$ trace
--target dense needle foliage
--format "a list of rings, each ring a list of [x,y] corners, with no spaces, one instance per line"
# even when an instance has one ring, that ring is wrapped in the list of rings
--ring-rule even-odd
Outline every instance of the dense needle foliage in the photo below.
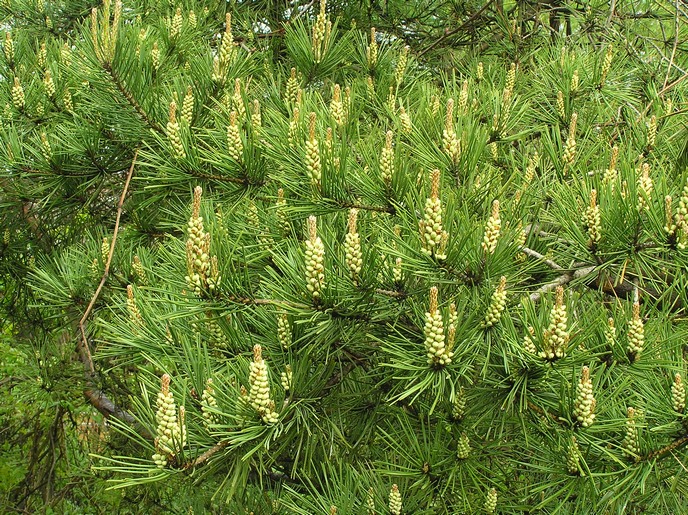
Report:
[[[688,421],[685,399],[688,284],[688,155],[686,124],[687,10],[676,2],[619,2],[561,6],[556,2],[301,2],[297,1],[88,3],[7,0],[0,8],[5,23],[0,64],[0,201],[2,332],[0,389],[10,397],[0,406],[0,500],[9,510],[71,512],[254,513],[681,513],[688,502]]]

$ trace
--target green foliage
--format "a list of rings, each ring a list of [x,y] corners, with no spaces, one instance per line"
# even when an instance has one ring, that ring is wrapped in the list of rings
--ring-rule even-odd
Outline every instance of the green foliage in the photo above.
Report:
[[[591,2],[587,12],[564,12],[573,34],[553,33],[544,5],[507,2],[418,2],[316,4],[257,2],[223,4],[144,2],[131,6],[9,2],[0,7],[9,27],[3,58],[0,230],[3,236],[0,269],[3,314],[9,321],[0,351],[0,387],[11,395],[2,407],[0,496],[13,509],[63,512],[282,513],[395,513],[389,492],[400,491],[404,513],[475,513],[494,509],[501,513],[679,513],[688,500],[688,485],[681,451],[688,441],[685,407],[675,397],[686,375],[688,280],[688,173],[685,169],[685,12],[666,2],[649,3],[646,18],[624,1],[610,14],[604,2]],[[671,51],[664,55],[650,36],[661,30]]]

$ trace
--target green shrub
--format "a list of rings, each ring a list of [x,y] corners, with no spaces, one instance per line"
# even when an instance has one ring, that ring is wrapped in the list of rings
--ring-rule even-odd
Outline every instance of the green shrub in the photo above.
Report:
[[[102,485],[141,495],[147,510],[237,513],[679,513],[688,500],[683,447],[688,441],[684,390],[688,264],[688,174],[685,169],[685,68],[683,12],[661,2],[671,15],[632,19],[625,1],[610,15],[602,3],[583,13],[568,13],[573,35],[549,37],[545,15],[512,5],[456,8],[457,26],[442,33],[431,19],[450,8],[425,6],[432,17],[410,20],[423,1],[363,12],[350,3],[309,8],[292,17],[279,2],[222,4],[147,2],[132,6],[106,3],[87,14],[86,5],[8,3],[3,69],[1,205],[3,301],[16,330],[18,350],[33,342],[41,375],[50,357],[63,387],[55,427],[90,403],[109,419],[107,442],[79,455],[99,489],[95,502],[137,511]],[[1,491],[12,490],[22,471],[0,469]],[[661,28],[671,50],[659,60],[652,36]],[[56,402],[57,392],[47,387],[46,402]],[[46,506],[67,507],[45,494]]]

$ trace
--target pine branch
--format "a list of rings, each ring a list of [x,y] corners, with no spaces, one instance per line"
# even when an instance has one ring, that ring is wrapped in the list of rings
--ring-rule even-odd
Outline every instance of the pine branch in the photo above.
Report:
[[[379,289],[375,289],[375,293],[385,296],[394,298],[399,299],[403,299],[407,298],[408,294],[406,292],[400,291],[391,290],[383,289],[377,288]]]
[[[647,455],[641,458],[642,461],[651,461],[656,459],[661,458],[674,451],[677,450],[687,444],[688,444],[688,434],[684,434],[675,440],[670,444],[657,450],[651,452]]]
[[[593,281],[586,283],[587,286],[592,289],[597,289],[601,288],[604,293],[622,298],[628,298],[630,295],[636,302],[639,297],[638,276],[631,280],[623,276],[618,284],[612,284],[608,277],[603,277],[604,270],[600,270],[596,277]],[[591,265],[573,269],[575,270],[565,272],[554,279],[538,288],[535,292],[531,293],[529,297],[533,302],[538,302],[543,294],[545,294],[576,279],[582,279],[593,273],[599,265]],[[563,268],[555,262],[546,258],[541,254],[536,251],[522,246],[520,250],[524,253],[530,256],[541,260],[548,266],[554,270],[563,270]],[[661,298],[660,292],[654,289],[647,289],[647,293],[656,298]],[[678,298],[678,307],[683,306]],[[605,262],[599,262],[600,265]]]
[[[268,180],[257,183],[252,182],[246,178],[230,177],[200,172],[192,168],[185,168],[184,170],[188,172],[195,177],[206,180],[211,180],[219,182],[226,182],[244,185],[245,186],[251,185],[258,186],[263,186],[269,182]],[[200,140],[198,144],[209,152],[215,152],[217,149],[212,148],[209,143],[202,140]]]
[[[550,412],[545,409],[538,406],[531,401],[529,399],[527,402],[528,407],[533,411],[544,417],[553,421],[559,425],[568,425],[566,421],[560,417]]]
[[[162,136],[167,136],[164,128],[149,116],[133,96],[111,65],[108,61],[102,61],[101,66],[109,76],[116,88],[140,117],[149,127]]]
[[[300,309],[309,309],[313,307],[311,305],[275,299],[255,298],[242,297],[231,295],[225,297],[225,300],[239,304],[246,305],[272,305],[284,307],[290,307]]]
[[[487,10],[494,1],[495,0],[489,0],[477,11],[467,19],[467,20],[457,27],[447,32],[437,39],[432,43],[418,53],[418,58],[419,58],[438,46],[450,37],[465,30]]]
[[[333,375],[327,382],[324,387],[325,392],[338,384],[357,366],[360,364],[354,361],[350,361],[344,368]]]
[[[184,470],[197,467],[203,464],[207,461],[214,455],[226,447],[230,444],[229,440],[223,440],[196,458],[195,460],[184,465],[182,468]]]
[[[331,200],[335,203],[342,208],[347,209],[355,208],[360,210],[378,212],[388,213],[392,215],[396,215],[396,209],[392,206],[382,206],[368,205],[351,202],[343,201],[339,201],[332,199],[323,199],[326,200]]]
[[[153,436],[147,429],[140,425],[139,421],[131,414],[118,406],[108,397],[106,393],[99,389],[85,389],[83,393],[88,402],[102,414],[107,418],[111,417],[136,427],[138,433],[147,438],[152,440]]]
[[[200,179],[219,182],[232,183],[242,185],[246,185],[250,184],[247,180],[239,178],[222,176],[200,172],[192,168],[184,168],[184,170],[194,177]]]

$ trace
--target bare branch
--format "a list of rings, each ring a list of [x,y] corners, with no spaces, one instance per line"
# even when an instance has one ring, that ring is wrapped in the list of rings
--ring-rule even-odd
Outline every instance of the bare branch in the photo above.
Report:
[[[107,279],[116,243],[123,206],[136,163],[138,152],[138,148],[134,154],[117,207],[117,211],[113,236],[101,280],[87,308],[79,322],[80,339],[78,339],[77,348],[80,358],[84,366],[87,382],[93,384],[97,376],[90,349],[85,327],[86,322],[89,317]],[[135,417],[119,408],[101,390],[88,388],[83,392],[86,399],[101,413],[106,417],[114,417],[128,423],[136,423]]]
[[[543,255],[532,249],[525,247],[520,247],[520,250],[527,255],[528,255],[544,262],[548,266],[553,269],[558,270],[563,270],[562,267],[552,260],[547,258]]]
[[[545,294],[553,290],[558,286],[564,285],[575,279],[579,279],[585,277],[594,272],[598,265],[588,266],[589,267],[580,268],[572,272],[567,272],[559,276],[552,281],[538,288],[535,292],[531,293],[529,297],[531,301],[536,302],[540,301],[543,294]]]

